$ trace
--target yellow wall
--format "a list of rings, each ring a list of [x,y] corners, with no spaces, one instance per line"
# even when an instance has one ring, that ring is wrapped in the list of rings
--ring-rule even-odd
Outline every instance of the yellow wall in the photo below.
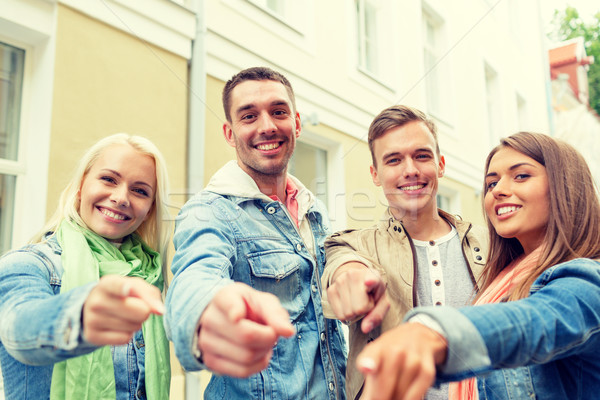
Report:
[[[236,159],[235,153],[235,149],[227,144],[224,138],[222,127],[225,121],[225,117],[222,105],[221,95],[225,82],[208,75],[206,81],[207,94],[206,97],[205,150],[205,170],[204,175],[206,184],[214,173],[224,165],[227,161]]]
[[[57,17],[56,52],[48,190],[48,216],[55,210],[60,192],[65,186],[82,153],[100,138],[118,132],[126,132],[147,137],[157,145],[166,159],[172,189],[185,188],[187,109],[187,60],[145,43],[133,36],[115,29],[59,4]]]
[[[186,186],[187,95],[188,72],[186,59],[145,43],[133,36],[115,29],[59,4],[57,21],[55,69],[48,188],[47,215],[51,215],[56,207],[60,193],[67,183],[81,156],[91,145],[101,138],[117,132],[124,132],[144,136],[153,141],[162,152],[168,168],[171,192],[181,192]],[[183,399],[184,386],[182,372],[172,349],[171,358],[173,377],[171,388],[171,399]],[[184,199],[180,196],[172,196],[169,200],[173,216]]]

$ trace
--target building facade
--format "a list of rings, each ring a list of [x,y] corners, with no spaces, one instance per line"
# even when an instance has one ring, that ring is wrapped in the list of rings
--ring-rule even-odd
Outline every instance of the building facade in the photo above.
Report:
[[[452,2],[440,0],[292,0],[0,0],[0,244],[3,251],[26,242],[55,208],[59,194],[83,151],[99,138],[120,131],[147,136],[159,146],[167,159],[172,191],[169,200],[174,215],[189,195],[202,188],[218,168],[236,155],[222,137],[223,113],[220,93],[227,79],[240,70],[252,66],[269,66],[287,75],[294,88],[304,127],[290,169],[327,204],[335,230],[371,226],[384,212],[385,196],[372,182],[369,170],[371,159],[366,140],[369,123],[383,109],[394,104],[408,104],[429,113],[438,125],[441,151],[446,160],[446,175],[440,182],[440,207],[474,222],[482,222],[481,196],[483,160],[499,138],[523,129],[550,133],[549,75],[538,1],[457,0]],[[199,399],[208,374],[189,374],[186,379],[179,368],[174,368],[172,399]]]

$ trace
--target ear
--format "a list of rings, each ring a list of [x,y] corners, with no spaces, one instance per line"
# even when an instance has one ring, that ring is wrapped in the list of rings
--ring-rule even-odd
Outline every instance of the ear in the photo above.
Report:
[[[296,128],[295,126],[296,138],[300,137],[302,126],[299,112],[296,112],[295,120]]]
[[[441,155],[439,161],[438,168],[439,166],[438,173],[438,177],[440,178],[444,176],[445,170],[445,159],[443,155]]]
[[[376,186],[381,186],[381,184],[379,181],[377,173],[377,170],[375,166],[371,165],[370,167],[370,171],[372,178],[373,181]]]
[[[232,130],[231,123],[227,121],[223,125],[223,133],[226,141],[230,146],[235,148],[236,146],[234,135],[233,131]]]

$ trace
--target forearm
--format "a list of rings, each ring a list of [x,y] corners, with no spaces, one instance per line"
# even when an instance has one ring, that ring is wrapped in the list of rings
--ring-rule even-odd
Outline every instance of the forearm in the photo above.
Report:
[[[83,340],[81,320],[83,304],[94,284],[89,284],[58,295],[41,292],[33,293],[29,291],[17,301],[9,296],[3,296],[0,317],[2,324],[0,330],[0,339],[11,356],[23,363],[31,365],[48,365],[72,357],[91,352],[98,347]]]

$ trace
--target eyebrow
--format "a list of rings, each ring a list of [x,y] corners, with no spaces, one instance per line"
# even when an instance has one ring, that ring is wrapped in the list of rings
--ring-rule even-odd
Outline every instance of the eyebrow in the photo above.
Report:
[[[382,156],[382,160],[384,160],[387,158],[395,156],[401,156],[404,154],[403,153],[396,151],[395,152],[387,153]],[[418,148],[413,151],[413,153],[421,153],[425,152],[431,154],[435,153],[429,148]]]
[[[251,103],[243,105],[236,109],[235,114],[236,116],[244,111],[252,109],[256,107],[255,103]],[[271,106],[279,106],[283,105],[291,109],[291,106],[287,101],[278,99],[273,101],[268,105]]]
[[[103,168],[105,169],[101,169],[101,173],[102,171],[107,172],[109,172],[115,175],[120,178],[122,178],[122,175],[118,172],[114,170],[107,168]],[[137,181],[133,184],[148,186],[147,187],[153,190],[153,186],[148,183],[144,181]]]
[[[513,166],[509,167],[509,171],[511,171],[518,168],[522,166],[529,166],[534,167],[536,166],[532,164],[527,162],[521,162],[523,163],[519,163],[512,165]],[[486,175],[485,177],[497,176],[499,174],[495,172],[491,172],[487,174]]]

